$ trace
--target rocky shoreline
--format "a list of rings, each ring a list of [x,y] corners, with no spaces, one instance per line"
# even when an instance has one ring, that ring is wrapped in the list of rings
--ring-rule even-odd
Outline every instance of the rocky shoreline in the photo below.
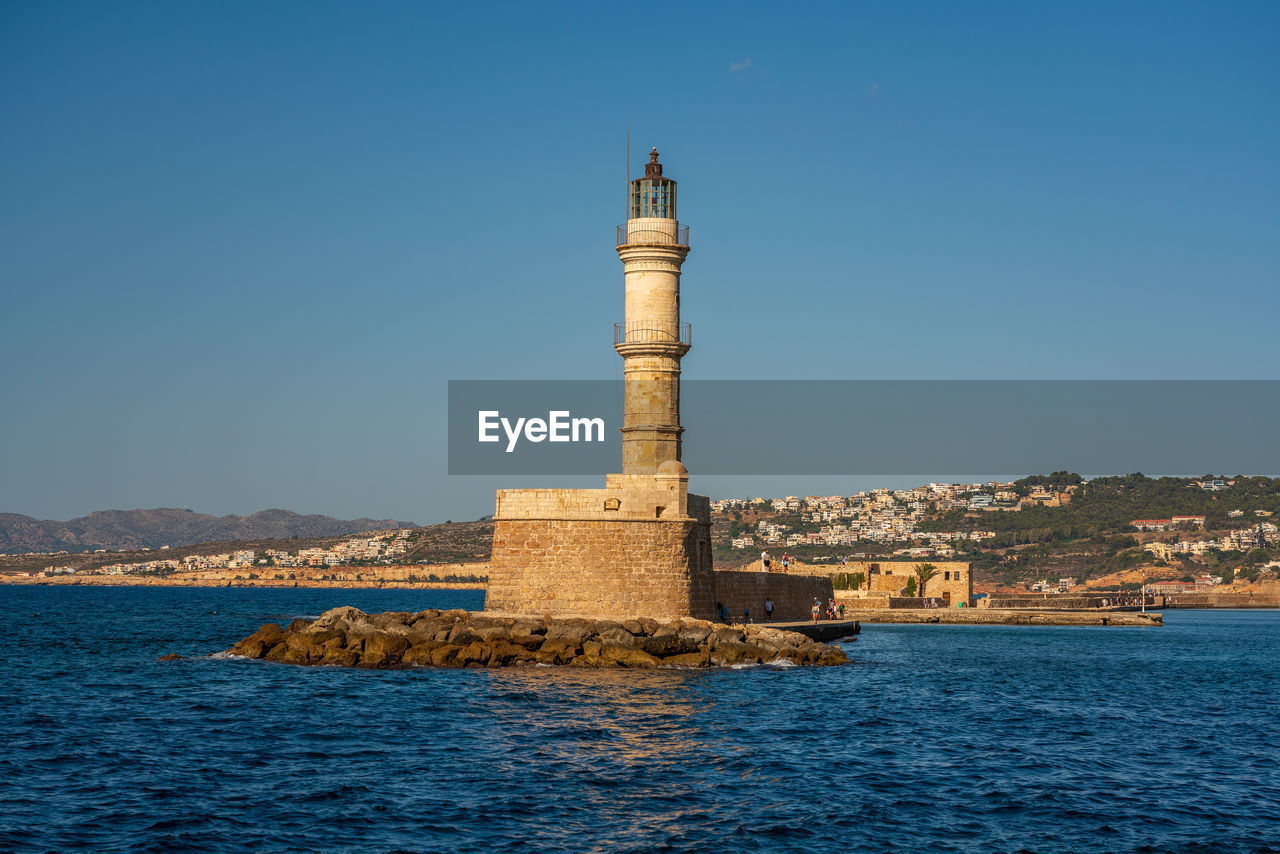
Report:
[[[809,639],[803,634],[757,625],[728,625],[686,618],[664,621],[640,618],[621,622],[489,614],[459,610],[367,614],[351,606],[329,610],[314,620],[294,620],[287,628],[269,622],[227,651],[232,655],[287,664],[376,668],[435,667],[497,667],[551,665],[596,668],[706,668],[749,664],[840,665],[849,660],[841,649]]]

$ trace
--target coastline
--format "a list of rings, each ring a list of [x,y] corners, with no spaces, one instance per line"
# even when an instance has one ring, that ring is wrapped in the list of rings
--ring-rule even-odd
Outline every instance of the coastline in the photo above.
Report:
[[[278,588],[388,589],[485,590],[485,582],[448,582],[412,581],[391,579],[369,580],[269,579],[213,579],[124,576],[67,576],[37,577],[0,575],[0,585],[49,586],[144,587],[178,587],[201,588],[237,587]]]
[[[843,619],[872,624],[1016,625],[1090,626],[1123,627],[1163,626],[1163,616],[1160,612],[1068,611],[1043,611],[1027,609],[957,609],[847,609]]]

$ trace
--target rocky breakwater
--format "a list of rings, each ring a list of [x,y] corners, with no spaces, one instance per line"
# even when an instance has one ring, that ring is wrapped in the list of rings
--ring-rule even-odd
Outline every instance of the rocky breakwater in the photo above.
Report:
[[[352,606],[329,610],[314,620],[295,620],[286,628],[269,622],[228,651],[234,655],[288,664],[383,668],[418,666],[453,667],[492,667],[554,665],[594,668],[712,667],[751,664],[839,665],[848,662],[844,651],[793,632],[752,625],[731,626],[686,618],[670,621],[636,619],[622,622],[495,615],[457,610],[366,614]]]

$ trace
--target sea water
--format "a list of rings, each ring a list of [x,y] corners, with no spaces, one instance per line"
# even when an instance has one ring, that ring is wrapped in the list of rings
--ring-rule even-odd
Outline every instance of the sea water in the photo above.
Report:
[[[482,606],[482,594],[473,591],[0,587],[6,618],[0,656],[0,851],[381,852],[900,852],[1267,852],[1280,850],[1280,612],[1168,611],[1164,628],[870,625],[846,649],[852,664],[836,668],[755,668],[720,671],[434,670],[377,671],[296,667],[213,656],[269,620],[283,623],[346,603],[370,611]]]

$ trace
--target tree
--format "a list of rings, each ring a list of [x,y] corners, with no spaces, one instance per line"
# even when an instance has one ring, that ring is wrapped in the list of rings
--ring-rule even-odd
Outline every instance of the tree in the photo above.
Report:
[[[926,587],[929,580],[937,575],[938,571],[936,566],[930,563],[917,564],[914,568],[915,577],[918,581],[919,596],[924,597]]]
[[[906,589],[906,594],[908,598],[913,598],[916,596],[917,588],[917,581],[915,577],[910,577],[907,582]]]

